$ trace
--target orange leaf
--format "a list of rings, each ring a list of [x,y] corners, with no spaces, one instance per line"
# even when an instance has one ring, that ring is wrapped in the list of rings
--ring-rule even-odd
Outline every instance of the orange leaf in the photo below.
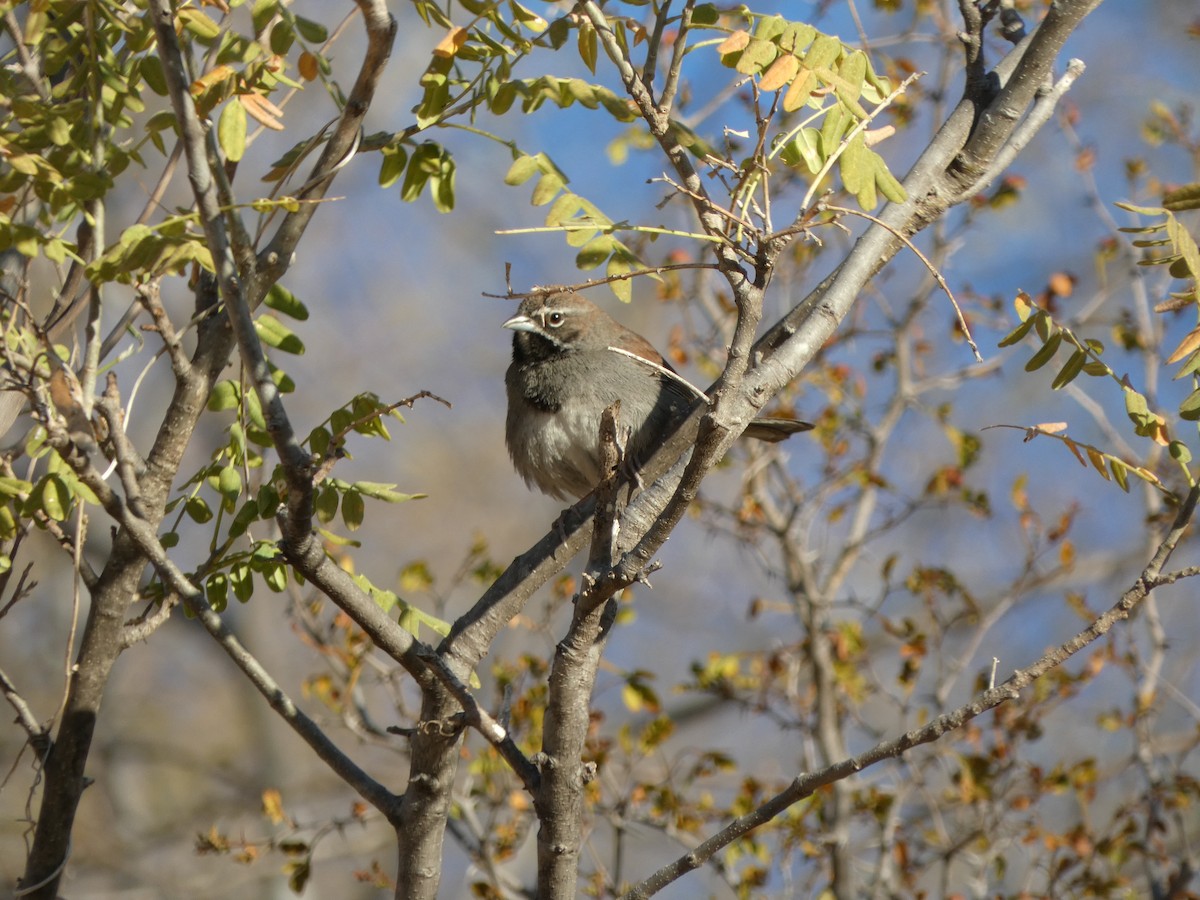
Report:
[[[767,92],[777,91],[792,80],[800,69],[800,61],[793,54],[784,54],[775,61],[761,78],[759,86],[762,91]]]
[[[1048,287],[1051,293],[1060,297],[1067,297],[1072,294],[1074,285],[1076,280],[1073,276],[1063,272],[1056,272],[1050,276],[1048,283]]]
[[[284,126],[278,117],[282,116],[282,110],[265,97],[257,94],[239,94],[238,98],[250,116],[264,126],[270,129],[280,131],[284,130]]]
[[[222,63],[195,79],[191,86],[192,95],[197,96],[212,86],[232,77],[236,74],[232,67]]]
[[[806,103],[818,84],[817,76],[810,68],[803,67],[802,74],[798,74],[793,81],[784,99],[784,110],[790,112],[800,108]]]
[[[317,79],[319,72],[319,67],[317,57],[306,50],[300,56],[298,60],[298,69],[301,77],[308,81],[313,81]]]
[[[750,34],[746,31],[742,30],[733,33],[720,44],[717,48],[718,54],[725,55],[744,50],[750,41]]]

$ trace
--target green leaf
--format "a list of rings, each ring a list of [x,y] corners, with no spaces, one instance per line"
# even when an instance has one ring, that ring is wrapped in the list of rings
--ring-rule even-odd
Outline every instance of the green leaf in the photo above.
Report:
[[[294,43],[296,34],[291,22],[286,19],[281,19],[273,24],[269,38],[269,43],[272,53],[278,56],[286,56]]]
[[[255,501],[252,497],[238,509],[229,529],[229,537],[238,537],[244,534],[251,524],[258,519],[258,509]]]
[[[1172,380],[1176,380],[1200,372],[1200,349],[1189,357],[1179,371],[1173,376]]]
[[[693,25],[700,26],[709,26],[717,24],[720,14],[716,6],[711,3],[704,3],[696,6],[693,11],[691,21]]]
[[[43,425],[37,424],[30,431],[26,438],[24,449],[25,454],[32,459],[40,458],[49,448],[45,445],[49,434]]]
[[[231,502],[237,499],[242,490],[242,483],[241,474],[235,466],[226,466],[221,469],[217,480],[216,489],[226,500]]]
[[[542,206],[550,202],[557,196],[564,186],[564,180],[557,172],[548,172],[543,174],[533,192],[531,201],[533,206]]]
[[[339,503],[339,493],[329,485],[321,487],[314,500],[314,507],[318,520],[324,524],[331,522],[336,515]]]
[[[564,16],[554,20],[550,25],[547,34],[550,45],[554,50],[560,49],[565,43],[569,36],[572,24],[570,19]]]
[[[210,606],[217,612],[223,612],[227,605],[228,591],[229,585],[227,576],[222,571],[210,576],[205,585],[206,598]]]
[[[237,600],[243,603],[247,602],[253,595],[253,583],[252,572],[247,560],[234,564],[229,571],[229,580]]]
[[[1183,464],[1187,464],[1193,459],[1189,448],[1182,442],[1178,440],[1174,440],[1170,442],[1168,449],[1172,458]]]
[[[837,60],[843,49],[841,42],[837,38],[823,34],[818,34],[809,49],[804,55],[802,62],[808,67],[814,70],[829,67]]]
[[[204,524],[211,520],[214,515],[208,505],[202,498],[196,496],[190,498],[186,501],[185,510],[188,516],[194,521],[200,524]]]
[[[425,166],[429,158],[437,156],[438,150],[436,145],[428,141],[421,144],[412,152],[401,189],[401,197],[404,202],[411,202],[416,200],[424,189],[432,172]]]
[[[742,52],[735,66],[736,70],[743,74],[755,74],[762,71],[773,63],[779,52],[778,48],[771,41],[753,38]]]
[[[1128,493],[1129,489],[1127,477],[1128,468],[1124,463],[1114,458],[1109,458],[1109,467],[1112,473],[1114,479],[1124,492]]]
[[[264,519],[272,518],[280,507],[281,499],[278,492],[272,484],[266,484],[260,489],[256,499],[257,509],[259,518]]]
[[[409,500],[426,498],[427,494],[407,494],[394,491],[395,484],[389,484],[361,481],[352,483],[352,490],[357,493],[390,503],[401,503]]]
[[[1046,342],[1025,365],[1025,371],[1032,372],[1047,364],[1055,355],[1063,340],[1063,336],[1060,331],[1056,331],[1048,338]]]
[[[218,142],[227,159],[232,162],[239,162],[245,153],[247,129],[247,115],[244,105],[235,97],[226,103],[218,121]]]
[[[579,252],[576,257],[576,267],[582,270],[589,270],[595,268],[607,260],[613,250],[613,240],[611,235],[601,235],[586,244]]]
[[[1052,382],[1052,389],[1056,390],[1065,386],[1075,379],[1082,371],[1088,357],[1085,351],[1077,349],[1069,358]]]
[[[833,155],[839,146],[843,136],[852,125],[853,117],[844,107],[839,105],[831,109],[826,115],[821,127],[820,134],[822,151],[825,158]]]
[[[251,20],[255,32],[260,33],[264,31],[274,17],[280,13],[280,0],[254,0],[251,9]]]
[[[796,22],[789,22],[778,37],[777,43],[783,51],[798,55],[813,41],[817,34],[816,28],[806,23]]]
[[[160,60],[157,55],[150,54],[142,58],[139,65],[139,73],[145,82],[155,94],[164,97],[168,95],[169,91]],[[174,121],[174,113],[168,113],[170,119]]]
[[[1127,386],[1123,391],[1126,411],[1128,416],[1137,423],[1145,419],[1149,414],[1148,403],[1145,397]]]
[[[875,183],[880,192],[891,202],[900,203],[906,201],[908,196],[903,186],[887,168],[881,157],[877,154],[872,153],[876,161]]]
[[[579,29],[577,40],[577,48],[580,58],[591,73],[595,74],[598,55],[598,38],[594,27],[588,22],[583,22]]]
[[[208,410],[213,411],[219,411],[237,408],[240,402],[241,390],[240,384],[233,381],[225,380],[217,383],[211,392],[208,402]]]
[[[403,174],[408,161],[408,155],[403,146],[397,144],[382,149],[382,157],[378,184],[385,189],[390,188]]]
[[[1163,211],[1161,207],[1157,208],[1140,206],[1125,202],[1117,201],[1114,205],[1137,214],[1147,216],[1157,216],[1162,215]],[[1139,232],[1143,230],[1138,228],[1121,228],[1120,231]],[[1161,226],[1154,226],[1155,228]]]
[[[519,91],[518,85],[509,80],[498,85],[489,100],[489,109],[494,115],[501,116],[508,112],[516,98]]]
[[[815,128],[807,127],[800,130],[794,138],[784,149],[781,154],[781,158],[786,165],[793,167],[799,167],[802,163],[811,174],[816,174],[825,162],[820,150],[820,134]]]
[[[630,260],[623,253],[615,252],[609,260],[606,270],[606,276],[612,277],[629,273],[633,268]],[[625,279],[610,282],[609,287],[621,302],[628,303],[632,301],[632,286],[629,279]]]
[[[353,490],[347,492],[343,495],[341,505],[343,521],[349,530],[354,531],[361,527],[365,514],[365,504],[361,494]]]
[[[997,347],[1006,347],[1017,343],[1023,339],[1033,327],[1034,319],[1030,317],[1020,324],[1011,332],[998,343]]]
[[[1179,409],[1179,414],[1182,419],[1189,421],[1196,421],[1200,420],[1200,390],[1195,390],[1183,401]]]
[[[504,178],[504,183],[510,186],[519,186],[541,170],[540,160],[533,156],[523,154],[515,158]]]
[[[50,120],[47,132],[48,136],[53,144],[60,147],[67,146],[71,141],[71,127],[69,122],[64,118],[55,116]]]
[[[842,154],[838,159],[839,168],[843,183],[847,191],[857,195],[869,180],[873,188],[874,178],[873,168],[869,166],[868,151],[865,145],[861,132],[848,142]]]
[[[317,44],[324,43],[328,38],[328,32],[325,26],[319,23],[301,16],[294,16],[296,28],[304,40],[312,44]]]
[[[1200,278],[1200,250],[1191,235],[1175,217],[1170,216],[1167,223],[1167,231],[1176,250],[1186,265],[1186,272],[1179,273],[1173,265],[1171,273],[1174,277],[1181,278],[1189,277]]]
[[[0,497],[17,497],[28,494],[32,489],[33,486],[31,482],[16,477],[4,476],[0,476]]]
[[[309,313],[304,304],[300,301],[288,290],[277,282],[271,286],[264,299],[265,306],[299,321],[306,321],[309,317]]]
[[[265,344],[286,353],[301,355],[305,352],[304,344],[296,334],[289,329],[273,316],[261,315],[255,321],[255,327],[260,339]]]
[[[779,15],[773,15],[760,18],[754,33],[755,38],[765,41],[773,41],[783,33],[787,24],[783,17]]]
[[[288,568],[281,562],[276,562],[272,564],[263,566],[261,572],[265,583],[272,592],[281,593],[286,590],[288,581]]]
[[[547,213],[545,220],[545,224],[552,227],[569,223],[577,213],[581,211],[583,200],[577,195],[570,192],[565,192],[555,199]],[[567,236],[569,243],[572,236],[580,232],[573,232]]]
[[[1162,199],[1163,208],[1175,212],[1200,209],[1200,182],[1196,182],[1165,192]]]
[[[32,496],[37,496],[40,501],[40,509],[49,518],[55,521],[64,521],[70,508],[70,496],[66,486],[61,477],[56,474],[51,474],[42,479]]]
[[[857,102],[862,92],[867,69],[867,57],[862,51],[855,51],[844,59],[838,69],[838,80],[836,88],[836,92],[839,99],[848,106],[857,107]]]
[[[212,41],[220,35],[220,26],[197,7],[184,7],[177,10],[177,15],[184,27],[202,41]]]

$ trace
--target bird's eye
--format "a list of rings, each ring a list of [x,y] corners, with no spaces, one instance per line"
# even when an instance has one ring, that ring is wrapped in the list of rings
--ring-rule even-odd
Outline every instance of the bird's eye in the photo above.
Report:
[[[548,314],[546,318],[546,321],[549,326],[555,328],[559,327],[566,321],[566,316],[561,312],[555,311]]]

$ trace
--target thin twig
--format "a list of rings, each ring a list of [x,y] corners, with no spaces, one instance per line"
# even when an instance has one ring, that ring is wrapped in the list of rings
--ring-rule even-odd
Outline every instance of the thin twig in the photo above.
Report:
[[[821,204],[820,209],[861,217],[889,231],[913,253],[918,257],[948,297],[955,311],[961,329],[967,342],[970,347],[977,362],[984,362],[977,345],[973,339],[963,313],[947,282],[940,272],[912,241],[891,225],[868,213],[850,208]]]
[[[1008,701],[1019,699],[1020,691],[1048,672],[1056,668],[1109,631],[1118,622],[1127,618],[1160,582],[1162,569],[1190,525],[1200,493],[1200,487],[1195,487],[1187,495],[1168,533],[1139,577],[1114,606],[1065,643],[1047,652],[1027,668],[1015,671],[1004,683],[979,694],[969,702],[935,719],[922,728],[882,741],[864,753],[841,761],[814,773],[797,776],[789,786],[751,812],[738,818],[690,852],[663,867],[623,895],[624,900],[644,900],[703,863],[738,838],[771,820],[799,801],[825,787],[886,759],[894,758],[919,745],[932,742],[948,732],[956,730],[983,713]]]
[[[610,346],[606,350],[623,355],[651,369],[664,377],[674,381],[684,387],[698,398],[707,402],[710,400],[707,394],[674,371],[668,368],[622,348]]]
[[[707,269],[719,269],[718,264],[697,262],[665,265],[621,273],[603,278],[589,280],[569,285],[554,285],[553,291],[581,291],[597,286],[631,279],[643,276],[656,276],[668,271]],[[543,286],[524,293],[511,291],[511,285],[509,291],[504,294],[482,292],[482,296],[498,299],[517,300],[544,295],[550,288]],[[506,263],[506,268],[511,265]]]

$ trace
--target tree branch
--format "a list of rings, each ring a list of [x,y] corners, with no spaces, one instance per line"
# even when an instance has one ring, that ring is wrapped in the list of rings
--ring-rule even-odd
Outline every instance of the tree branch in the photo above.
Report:
[[[645,900],[685,874],[703,864],[716,853],[743,835],[769,821],[797,802],[825,787],[886,759],[896,758],[912,748],[935,740],[1007,701],[1018,699],[1021,691],[1105,634],[1119,621],[1126,619],[1160,581],[1162,569],[1190,525],[1200,493],[1200,486],[1189,491],[1168,533],[1139,577],[1114,606],[1069,640],[1044,654],[1027,668],[1016,670],[1004,683],[979,694],[968,703],[936,718],[924,727],[881,742],[864,753],[829,766],[817,772],[796,777],[788,787],[751,812],[738,818],[690,852],[663,867],[626,893],[622,900]]]

